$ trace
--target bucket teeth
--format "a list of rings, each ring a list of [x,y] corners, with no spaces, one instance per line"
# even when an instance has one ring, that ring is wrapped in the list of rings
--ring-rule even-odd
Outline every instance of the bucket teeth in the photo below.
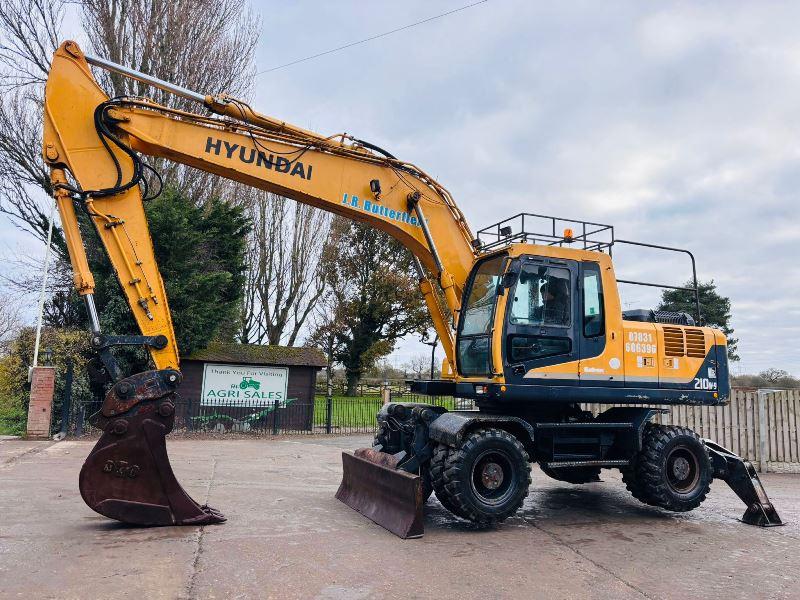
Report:
[[[396,459],[391,455],[369,449],[359,449],[353,454],[342,452],[343,476],[336,498],[382,527],[402,538],[411,538],[420,537],[424,534],[423,511],[423,494],[421,477],[395,468]]]

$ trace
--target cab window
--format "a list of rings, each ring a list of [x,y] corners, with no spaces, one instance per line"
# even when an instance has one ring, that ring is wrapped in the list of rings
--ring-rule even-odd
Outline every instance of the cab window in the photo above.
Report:
[[[491,328],[491,323],[504,256],[498,256],[484,262],[477,267],[470,285],[469,294],[463,310],[461,321],[461,335],[477,335],[489,333]]]
[[[544,266],[535,265],[524,265],[520,273],[511,304],[510,322],[516,325],[562,326],[569,327],[571,319],[570,271],[565,268]]]
[[[599,265],[591,263],[583,263],[582,287],[583,291],[583,332],[585,337],[589,338],[603,335],[605,329],[604,322],[603,297],[601,276],[599,268]]]
[[[458,340],[457,360],[459,372],[465,376],[487,376],[491,374],[491,351],[490,336],[499,283],[505,258],[504,254],[484,261],[475,268],[468,286],[467,296],[462,310]]]
[[[509,342],[509,346],[510,353],[509,358],[511,362],[523,362],[557,355],[568,354],[571,350],[571,340],[567,337],[532,336],[520,335],[511,335]]]

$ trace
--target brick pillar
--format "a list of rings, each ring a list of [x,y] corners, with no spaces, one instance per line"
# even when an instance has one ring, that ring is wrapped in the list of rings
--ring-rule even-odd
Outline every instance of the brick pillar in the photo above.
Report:
[[[50,434],[52,405],[55,388],[55,367],[44,367],[40,366],[32,368],[31,379],[31,389],[27,427],[27,438],[49,438]]]

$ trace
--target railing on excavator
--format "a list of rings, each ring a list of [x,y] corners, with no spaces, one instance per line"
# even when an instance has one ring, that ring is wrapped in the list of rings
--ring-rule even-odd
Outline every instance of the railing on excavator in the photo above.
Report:
[[[702,325],[702,319],[695,259],[690,250],[648,243],[619,239],[615,237],[614,226],[588,221],[523,212],[483,228],[477,232],[477,239],[481,242],[479,249],[483,253],[497,250],[514,243],[525,243],[550,246],[567,246],[589,251],[606,252],[613,257],[613,248],[618,245],[628,245],[662,251],[682,253],[689,256],[691,263],[691,286],[682,286],[620,278],[617,283],[673,290],[690,291],[693,296],[696,325]]]

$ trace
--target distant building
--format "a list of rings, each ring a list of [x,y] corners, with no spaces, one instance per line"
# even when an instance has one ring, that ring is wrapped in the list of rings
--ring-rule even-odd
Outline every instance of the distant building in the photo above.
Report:
[[[267,432],[274,427],[283,430],[307,431],[313,429],[314,417],[314,395],[318,370],[326,366],[325,356],[316,348],[224,343],[212,343],[206,348],[181,359],[181,369],[184,379],[178,391],[186,406],[187,425],[194,429],[221,430],[243,430],[258,429]]]

